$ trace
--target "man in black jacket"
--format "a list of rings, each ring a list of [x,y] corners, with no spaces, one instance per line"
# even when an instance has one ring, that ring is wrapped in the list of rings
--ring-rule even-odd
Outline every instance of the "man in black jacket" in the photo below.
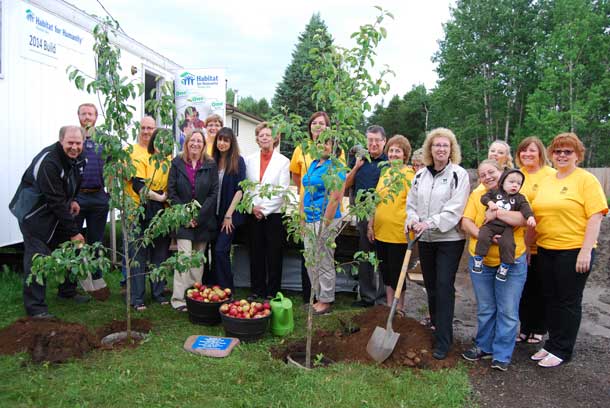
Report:
[[[48,255],[63,242],[68,240],[86,242],[79,231],[79,227],[75,221],[75,217],[80,211],[79,205],[75,200],[86,161],[80,156],[83,150],[84,136],[83,130],[77,126],[65,126],[60,129],[58,142],[42,150],[34,159],[24,174],[16,194],[10,205],[11,209],[18,207],[24,208],[23,197],[36,198],[26,205],[27,213],[21,218],[19,223],[24,241],[24,277],[23,296],[26,313],[35,318],[51,318],[45,299],[45,285],[40,285],[34,281],[29,285],[25,283],[31,272],[32,260],[35,254]],[[89,298],[76,293],[76,283],[67,279],[59,288],[58,298],[71,299],[78,303],[86,302]],[[21,194],[27,189],[36,193],[27,195]]]

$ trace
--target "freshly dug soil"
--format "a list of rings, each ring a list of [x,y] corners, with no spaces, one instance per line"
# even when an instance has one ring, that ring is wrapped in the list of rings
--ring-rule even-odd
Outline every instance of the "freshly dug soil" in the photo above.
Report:
[[[319,330],[315,333],[312,343],[312,356],[320,353],[336,362],[358,362],[370,364],[378,364],[367,354],[366,347],[376,326],[385,327],[390,307],[382,306],[375,306],[354,317],[350,323],[346,323],[343,330],[339,329],[333,332]],[[381,363],[382,367],[394,368],[401,367],[424,368],[434,370],[452,367],[456,365],[463,347],[458,344],[454,345],[445,360],[437,360],[432,357],[433,341],[433,333],[413,318],[396,316],[393,321],[393,330],[401,335],[393,352],[387,360]],[[305,339],[299,341],[271,348],[271,353],[274,358],[285,360],[287,355],[294,352],[305,352]]]
[[[76,323],[63,322],[57,319],[45,320],[40,320],[28,318],[22,318],[0,331],[0,354],[12,354],[25,351],[29,352],[34,362],[41,362],[46,361],[54,363],[61,363],[73,358],[81,358],[88,352],[100,346],[99,340],[84,326]]]
[[[31,356],[33,362],[42,362],[61,363],[74,358],[83,358],[86,353],[94,349],[99,348],[106,350],[124,347],[136,347],[141,343],[130,341],[129,339],[116,343],[109,347],[101,345],[100,340],[108,334],[126,330],[126,322],[115,320],[97,330],[95,334],[91,333],[88,328],[80,324],[65,322],[58,319],[39,320],[27,317],[19,319],[9,326],[0,330],[0,354],[6,355],[27,351]],[[150,321],[143,319],[133,319],[132,324],[132,330],[146,333],[150,331],[152,326]]]

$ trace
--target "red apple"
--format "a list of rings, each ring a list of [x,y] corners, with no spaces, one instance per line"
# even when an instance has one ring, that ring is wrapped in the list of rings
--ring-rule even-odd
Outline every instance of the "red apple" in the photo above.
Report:
[[[202,285],[200,282],[195,282],[193,285],[194,288],[199,289],[203,286]]]
[[[229,296],[230,296],[232,292],[230,288],[225,288],[224,291],[228,297]]]

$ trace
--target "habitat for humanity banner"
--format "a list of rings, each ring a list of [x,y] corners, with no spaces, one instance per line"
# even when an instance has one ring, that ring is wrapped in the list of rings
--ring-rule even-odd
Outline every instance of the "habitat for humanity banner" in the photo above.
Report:
[[[177,139],[182,147],[185,135],[189,134],[193,129],[200,128],[204,128],[204,122],[206,118],[212,114],[217,114],[225,121],[225,114],[226,110],[225,103],[226,99],[225,78],[225,73],[224,69],[188,69],[175,72],[175,99],[178,116],[177,133]]]
[[[83,30],[53,15],[34,7],[30,4],[21,3],[20,7],[22,12],[20,47],[22,57],[42,63],[50,66],[62,68],[79,60],[84,55],[86,50],[91,50],[90,35]]]

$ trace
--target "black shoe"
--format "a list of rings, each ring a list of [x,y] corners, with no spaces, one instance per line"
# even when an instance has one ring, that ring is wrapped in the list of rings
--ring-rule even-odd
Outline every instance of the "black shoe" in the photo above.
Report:
[[[54,315],[49,313],[50,312],[42,312],[31,316],[32,319],[42,320],[46,320],[53,319],[56,317]]]
[[[492,369],[494,369],[505,372],[508,369],[509,363],[503,362],[501,362],[497,360],[493,360],[491,366]]]
[[[432,354],[432,357],[437,360],[444,360],[447,356],[447,351],[443,351],[438,349],[435,349]]]
[[[355,301],[350,305],[353,307],[368,308],[374,306],[374,304],[366,301],[364,300],[357,300],[359,301]]]
[[[488,353],[483,351],[479,348],[476,346],[474,346],[462,354],[463,358],[469,361],[477,361],[481,359],[491,359],[492,357],[492,353]]]
[[[71,300],[77,304],[82,304],[86,303],[90,301],[90,297],[88,296],[83,295],[79,294],[77,294],[72,297],[66,297],[59,295],[58,294],[58,299],[63,300]]]

